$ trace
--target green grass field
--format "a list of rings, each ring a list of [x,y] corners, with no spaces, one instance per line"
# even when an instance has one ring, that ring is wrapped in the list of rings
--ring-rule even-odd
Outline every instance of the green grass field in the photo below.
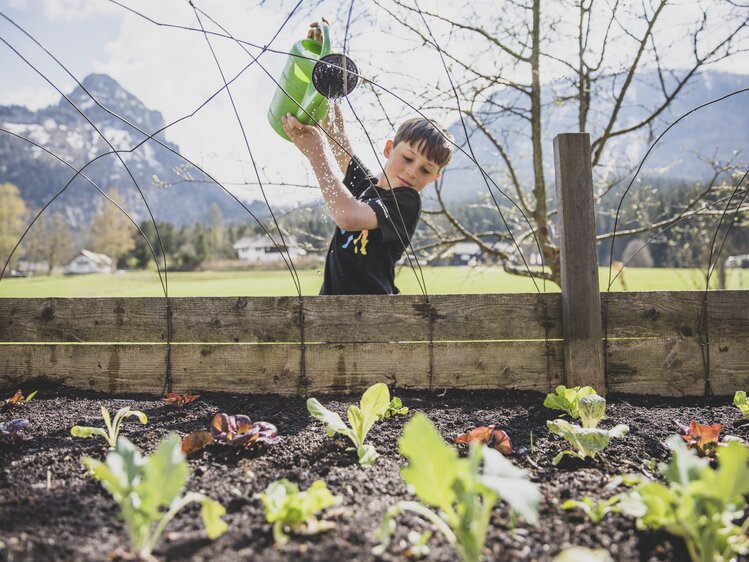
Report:
[[[144,271],[106,275],[58,276],[15,279],[3,279],[0,283],[0,297],[39,297],[164,296],[156,271]],[[297,292],[288,270],[249,270],[245,271],[214,271],[168,274],[169,296],[295,296]],[[510,275],[495,267],[422,267],[426,289],[429,294],[459,294],[537,292],[531,279]],[[704,288],[704,273],[699,270],[686,269],[628,268],[623,274],[629,291],[669,290],[699,290]],[[322,283],[321,270],[298,270],[303,295],[316,295]],[[416,274],[409,268],[402,268],[397,275],[396,284],[404,294],[421,294]],[[749,289],[749,270],[728,270],[727,289]],[[601,290],[607,289],[608,268],[600,268]],[[546,282],[546,292],[559,292],[554,284]],[[624,290],[618,279],[611,289],[618,291]],[[717,289],[717,278],[711,279],[711,286]],[[542,282],[537,280],[538,290],[545,290]]]

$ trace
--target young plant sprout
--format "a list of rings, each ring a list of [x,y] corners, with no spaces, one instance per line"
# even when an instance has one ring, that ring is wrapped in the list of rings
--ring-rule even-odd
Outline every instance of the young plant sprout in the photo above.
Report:
[[[197,394],[193,395],[187,394],[181,395],[174,392],[169,392],[166,396],[162,398],[162,401],[169,405],[182,409],[188,404],[199,399],[200,395]]]
[[[262,421],[253,422],[247,415],[228,415],[224,413],[218,413],[213,418],[209,430],[196,432],[187,435],[182,442],[182,451],[188,455],[198,452],[208,445],[213,443],[248,449],[260,444],[269,445],[274,445],[281,442],[275,425]]]
[[[347,418],[351,427],[347,426],[338,414],[327,409],[315,398],[307,399],[307,409],[312,416],[325,424],[327,434],[330,438],[337,433],[348,437],[352,442],[357,453],[359,464],[366,467],[372,466],[376,461],[378,454],[372,445],[364,442],[368,433],[373,425],[387,410],[390,404],[390,394],[387,386],[383,383],[377,383],[366,390],[362,396],[359,406],[353,405],[349,406],[347,413]]]
[[[339,503],[340,499],[329,491],[323,480],[316,480],[306,491],[300,491],[298,486],[286,479],[280,479],[269,484],[265,490],[260,494],[260,498],[265,508],[266,521],[273,524],[273,536],[276,544],[285,544],[289,539],[289,533],[305,535],[315,535],[335,528],[335,523],[328,521],[317,519],[316,515],[320,512]]]
[[[512,444],[508,435],[503,430],[495,429],[494,425],[488,426],[481,426],[459,435],[454,439],[455,443],[460,443],[469,444],[473,442],[486,445],[495,449],[506,456],[512,455]]]
[[[398,397],[393,397],[389,404],[387,410],[378,418],[381,420],[388,419],[397,415],[402,416],[406,416],[410,408],[402,406],[402,400]]]
[[[25,441],[31,440],[31,437],[24,435],[23,431],[27,427],[29,422],[28,419],[19,418],[6,422],[0,423],[0,444],[15,446]]]
[[[749,552],[749,538],[746,533],[747,523],[740,526],[733,522],[742,520],[746,507],[745,495],[749,493],[749,450],[739,442],[730,442],[720,448],[718,455],[719,463],[717,469],[711,468],[709,459],[699,457],[694,449],[689,449],[681,436],[673,435],[666,442],[673,454],[669,464],[662,466],[661,471],[666,484],[641,477],[635,488],[624,495],[619,504],[622,512],[635,518],[638,529],[664,529],[668,532],[684,539],[692,562],[730,562]]]
[[[180,441],[178,435],[172,434],[159,443],[151,456],[144,457],[139,449],[124,437],[119,438],[114,449],[107,454],[105,463],[89,457],[83,457],[82,462],[110,493],[118,504],[129,536],[130,552],[143,560],[153,561],[152,552],[170,520],[184,507],[193,501],[201,504],[201,516],[209,538],[215,539],[226,531],[227,525],[220,517],[225,514],[225,508],[219,503],[203,494],[192,492],[181,495],[189,477],[189,467],[180,449]]]
[[[401,470],[401,476],[418,501],[400,501],[387,511],[377,534],[380,543],[372,552],[378,556],[385,552],[395,531],[397,516],[406,511],[412,512],[432,525],[442,534],[456,551],[463,562],[477,562],[483,559],[483,552],[491,514],[497,502],[503,498],[514,511],[533,524],[537,521],[537,508],[541,495],[537,485],[529,481],[525,471],[516,467],[498,451],[474,442],[470,446],[468,457],[460,458],[456,450],[445,442],[430,420],[419,412],[405,425],[398,447],[410,464]]]
[[[578,408],[579,400],[587,396],[597,395],[595,390],[590,386],[569,388],[563,385],[558,385],[554,392],[547,395],[544,401],[543,405],[549,409],[560,410],[567,414],[574,419],[579,419]]]
[[[23,396],[21,389],[18,389],[14,395],[7,399],[3,400],[3,407],[6,408],[23,405],[28,402],[34,398],[38,391],[33,391],[27,396]]]
[[[596,501],[592,498],[588,496],[584,496],[581,500],[568,499],[560,506],[564,510],[580,509],[589,519],[592,523],[596,524],[602,521],[607,514],[621,511],[617,505],[621,499],[621,495],[615,495],[606,500]]]
[[[564,438],[574,448],[570,450],[565,450],[556,455],[552,461],[552,465],[557,465],[566,454],[580,459],[593,458],[606,447],[612,437],[622,438],[628,434],[630,428],[624,424],[620,424],[609,430],[600,429],[596,427],[604,416],[606,403],[604,398],[597,395],[589,395],[578,399],[577,404],[577,416],[583,421],[583,427],[573,424],[561,419],[547,421],[547,427],[554,433]]]
[[[747,393],[744,391],[737,391],[734,396],[733,401],[734,405],[739,409],[743,416],[747,419],[749,419],[749,401],[747,398]]]
[[[94,436],[102,436],[107,442],[112,450],[115,448],[122,424],[124,420],[130,417],[137,417],[141,424],[146,424],[148,421],[147,415],[143,412],[138,410],[131,410],[130,407],[123,407],[116,413],[113,420],[110,417],[110,413],[106,407],[101,406],[101,413],[106,429],[96,427],[82,426],[77,425],[72,427],[70,432],[72,436],[77,437],[86,438]]]

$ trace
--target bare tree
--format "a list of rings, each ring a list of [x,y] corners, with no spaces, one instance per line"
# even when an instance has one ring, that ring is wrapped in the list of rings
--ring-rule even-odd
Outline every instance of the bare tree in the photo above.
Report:
[[[544,127],[554,112],[575,107],[577,130],[591,133],[592,153],[598,201],[609,193],[622,193],[624,179],[631,176],[633,166],[617,166],[613,158],[613,146],[625,140],[651,137],[670,107],[702,69],[746,51],[749,46],[749,10],[728,1],[671,3],[667,0],[565,0],[557,3],[538,0],[505,0],[499,3],[464,2],[445,10],[431,3],[408,0],[373,0],[379,11],[369,10],[372,22],[412,37],[414,50],[421,44],[443,54],[447,69],[432,90],[413,91],[419,110],[446,110],[459,106],[468,134],[493,148],[485,171],[500,179],[497,186],[487,185],[493,195],[483,206],[502,210],[507,227],[485,229],[460,217],[443,198],[443,183],[437,184],[435,204],[425,212],[424,221],[430,234],[420,247],[433,255],[460,241],[473,241],[513,273],[529,274],[519,255],[537,244],[547,269],[533,274],[560,283],[559,252],[553,230],[554,207],[547,180],[550,170],[544,166]],[[696,201],[670,216],[629,229],[631,235],[675,223],[696,206]],[[655,77],[647,100],[633,99],[635,83]],[[518,152],[509,145],[521,138],[528,150]],[[498,194],[497,187],[513,198],[512,206]],[[608,230],[599,234],[600,241],[609,240],[614,234]],[[467,153],[473,152],[464,138],[456,138]],[[378,96],[371,104],[381,113],[384,108]],[[691,9],[695,17],[687,22],[683,15]],[[508,228],[514,231],[514,242],[509,239]],[[530,161],[529,173],[520,172]],[[387,74],[387,61],[382,66],[383,76]]]

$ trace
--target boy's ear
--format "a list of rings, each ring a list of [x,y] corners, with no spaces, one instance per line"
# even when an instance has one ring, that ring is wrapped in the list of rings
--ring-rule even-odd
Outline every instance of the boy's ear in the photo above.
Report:
[[[389,158],[392,151],[394,145],[392,140],[387,140],[384,147],[383,153],[386,158]]]

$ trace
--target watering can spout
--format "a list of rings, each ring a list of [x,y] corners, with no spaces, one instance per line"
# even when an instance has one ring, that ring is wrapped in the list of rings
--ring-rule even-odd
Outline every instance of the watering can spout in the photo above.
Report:
[[[311,39],[303,39],[294,44],[291,50],[269,108],[268,119],[274,130],[285,140],[289,140],[283,129],[282,119],[289,113],[293,115],[303,124],[314,124],[323,120],[329,108],[328,98],[338,97],[348,94],[356,84],[358,73],[353,61],[342,55],[331,54],[332,45],[329,25],[323,21],[320,27],[322,42]],[[342,80],[346,84],[341,88]]]

